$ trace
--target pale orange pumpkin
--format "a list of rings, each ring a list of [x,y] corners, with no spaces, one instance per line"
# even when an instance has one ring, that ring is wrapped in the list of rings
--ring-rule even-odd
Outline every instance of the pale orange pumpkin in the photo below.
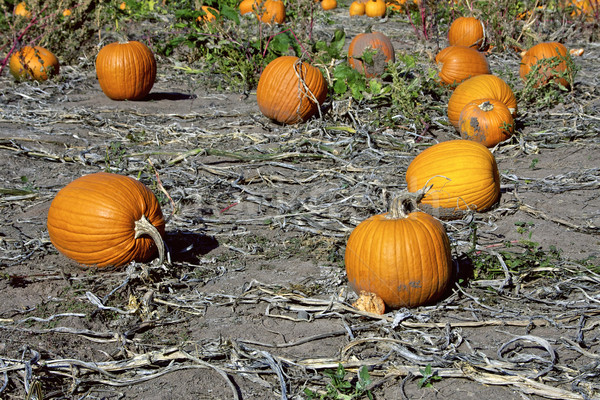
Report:
[[[165,223],[161,209],[155,196],[144,184],[130,177],[110,173],[100,172],[83,176],[71,182],[57,193],[50,206],[48,213],[47,226],[51,242],[61,253],[79,263],[84,265],[102,267],[112,266],[117,267],[125,265],[133,261],[148,262],[158,253],[161,264],[165,255],[163,237],[165,233]]]
[[[386,4],[384,0],[368,0],[365,4],[365,13],[368,17],[377,18],[384,17],[386,14]]]
[[[153,53],[146,45],[137,41],[117,42],[111,43],[103,47],[99,52],[96,58],[96,71],[100,87],[106,96],[114,100],[140,100],[149,94],[155,82],[157,67]]]
[[[349,8],[349,12],[350,16],[361,16],[365,14],[365,5],[364,3],[357,0],[352,2]]]
[[[302,62],[297,56],[282,56],[273,60],[266,66],[259,79],[256,94],[258,106],[263,115],[282,124],[294,124],[303,122],[318,112],[327,96],[328,88],[327,83],[320,70],[306,62]]]
[[[486,37],[485,24],[475,17],[460,17],[452,22],[448,32],[448,40],[450,45],[458,45],[470,47],[477,49],[483,49],[485,45]]]
[[[53,76],[58,75],[60,67],[59,61],[54,54],[45,48],[38,46],[25,46],[11,54],[9,61],[9,70],[16,80],[29,79],[40,81],[44,81]]]
[[[393,201],[388,213],[375,215],[361,222],[351,233],[346,245],[345,256],[345,267],[350,287],[357,293],[365,292],[373,294],[382,299],[388,309],[395,309],[432,304],[445,293],[452,279],[452,262],[449,239],[442,224],[430,215],[416,210],[414,204],[405,198],[399,197]]]
[[[481,74],[467,79],[458,85],[454,90],[448,101],[447,112],[448,118],[451,124],[459,131],[459,119],[461,111],[467,103],[473,100],[484,98],[490,98],[498,100],[504,103],[510,111],[513,116],[516,116],[517,110],[517,100],[510,86],[503,80],[495,75],[487,74]]]
[[[569,66],[570,54],[565,46],[558,42],[543,42],[537,44],[529,49],[522,57],[519,72],[522,79],[532,79],[534,87],[542,86],[550,82],[554,82],[563,86],[568,89],[571,85],[564,75],[569,75]]]
[[[349,46],[348,51],[348,61],[351,67],[362,73],[367,77],[373,77],[381,75],[390,62],[395,62],[395,53],[393,45],[388,36],[380,32],[370,32],[368,33],[361,33],[354,37]],[[375,52],[372,56],[371,63],[363,61],[362,58],[368,50]]]
[[[477,99],[466,104],[461,113],[459,119],[459,127],[461,138],[478,142],[488,147],[493,147],[499,143],[511,137],[514,131],[514,118],[504,103],[494,99]]]
[[[485,55],[470,47],[454,45],[456,46],[449,46],[440,51],[436,56],[435,61],[438,65],[438,75],[443,83],[453,85],[458,84],[470,77],[482,74],[491,74],[488,62]]]
[[[417,192],[428,188],[420,202],[420,208],[442,219],[450,219],[461,217],[466,210],[481,212],[491,209],[500,200],[500,177],[495,158],[488,148],[480,143],[469,140],[458,139],[438,143],[424,150],[413,159],[406,172],[407,187],[409,192]]]

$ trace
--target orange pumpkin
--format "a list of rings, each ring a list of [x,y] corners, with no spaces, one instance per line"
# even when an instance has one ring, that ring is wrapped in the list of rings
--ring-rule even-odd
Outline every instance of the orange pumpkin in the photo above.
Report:
[[[239,7],[240,14],[243,15],[254,13],[257,8],[259,4],[258,0],[244,0],[240,2]]]
[[[407,187],[409,192],[416,192],[430,186],[419,203],[421,208],[441,218],[450,219],[462,216],[463,212],[468,209],[483,212],[488,210],[500,200],[500,177],[495,158],[488,148],[477,142],[468,140],[457,139],[436,144],[426,149],[417,155],[409,165],[406,174]]]
[[[212,7],[206,6],[202,6],[201,9],[202,10],[204,14],[200,16],[198,16],[197,21],[200,22],[214,22],[219,14],[218,10]]]
[[[490,74],[491,72],[485,55],[472,48],[464,46],[459,46],[455,45],[446,47],[437,54],[435,61],[438,65],[438,75],[442,81],[447,84],[454,85],[459,83],[472,76],[483,74]]]
[[[450,123],[459,131],[459,119],[461,111],[467,103],[473,100],[484,98],[491,98],[503,102],[514,117],[517,112],[517,100],[510,86],[503,80],[495,75],[487,74],[481,74],[467,79],[458,85],[453,92],[448,101],[447,113]]]
[[[580,17],[581,15],[585,16],[585,21],[592,22],[596,20],[600,12],[600,0],[567,0],[561,2],[563,7],[568,7],[572,8],[571,17]]]
[[[23,17],[28,19],[31,18],[31,12],[28,10],[25,2],[19,2],[15,7],[13,13],[17,16]]]
[[[349,8],[349,12],[350,16],[361,16],[365,14],[365,4],[357,0],[352,2]]]
[[[100,267],[114,266],[119,267],[134,261],[145,262],[151,260],[158,251],[161,264],[165,253],[163,239],[165,232],[165,223],[161,209],[155,196],[144,184],[132,178],[116,174],[100,172],[81,177],[71,182],[57,193],[49,208],[47,226],[51,242],[61,253],[81,264]]]
[[[55,55],[45,48],[38,46],[24,46],[19,50],[14,52],[9,59],[9,70],[16,80],[31,79],[39,81],[43,81],[53,76],[58,75],[60,67],[59,62]]]
[[[481,143],[487,147],[493,147],[499,143],[511,137],[514,130],[514,120],[512,115],[504,103],[494,99],[479,99],[467,103],[460,114],[459,121],[460,134],[462,138],[475,141]]]
[[[326,99],[328,87],[324,77],[320,70],[294,56],[282,56],[275,59],[268,64],[260,76],[257,88],[256,95],[259,109],[265,116],[282,124],[294,124],[303,122],[315,114]]]
[[[370,0],[365,3],[365,14],[369,17],[377,18],[386,16],[386,5],[385,1],[381,0]]]
[[[529,49],[522,57],[519,72],[522,79],[532,79],[534,87],[542,86],[550,82],[554,82],[567,88],[571,86],[565,75],[569,75],[569,65],[567,61],[570,59],[570,54],[565,46],[557,42],[543,42],[537,44]],[[532,76],[528,77],[531,71]]]
[[[414,307],[430,304],[440,299],[447,289],[452,277],[452,263],[449,239],[442,224],[429,214],[417,211],[402,198],[398,198],[392,204],[388,213],[375,215],[360,223],[351,233],[346,245],[345,256],[345,267],[350,287],[357,293],[366,292],[380,297],[389,309],[397,309],[405,307]]]
[[[150,93],[155,81],[157,69],[156,61],[152,52],[146,45],[137,41],[130,41],[125,43],[115,42],[104,46],[99,52],[96,59],[96,72],[100,86],[105,95],[114,100],[141,100]]]
[[[331,10],[337,8],[337,0],[321,0],[321,6],[323,10]]]
[[[450,45],[458,45],[470,47],[477,49],[482,49],[485,45],[486,36],[485,27],[482,21],[474,17],[460,17],[452,22],[448,32],[448,40]]]
[[[372,32],[368,33],[361,33],[354,37],[349,46],[348,51],[348,61],[351,67],[362,73],[367,77],[373,77],[381,75],[383,73],[389,62],[395,62],[395,53],[393,45],[388,36],[380,32]],[[370,62],[363,61],[363,57],[367,51],[375,51]]]
[[[258,6],[258,8],[260,11],[260,19],[263,23],[272,24],[283,24],[285,20],[286,16],[286,10],[283,1],[275,0],[268,0]]]

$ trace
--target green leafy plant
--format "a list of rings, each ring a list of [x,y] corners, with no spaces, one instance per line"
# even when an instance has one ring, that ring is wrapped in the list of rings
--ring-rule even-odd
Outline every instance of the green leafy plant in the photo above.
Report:
[[[421,379],[418,380],[417,384],[419,388],[433,387],[433,383],[441,380],[442,378],[441,376],[437,375],[437,371],[433,370],[431,364],[427,364],[425,368],[418,369],[422,375]]]
[[[367,367],[363,366],[359,368],[356,379],[351,381],[346,378],[347,373],[341,362],[336,370],[327,370],[323,373],[328,376],[330,380],[326,387],[326,392],[321,394],[315,392],[307,388],[303,392],[311,399],[350,400],[363,398],[365,397],[372,400],[373,396],[368,387],[371,383],[371,379]]]

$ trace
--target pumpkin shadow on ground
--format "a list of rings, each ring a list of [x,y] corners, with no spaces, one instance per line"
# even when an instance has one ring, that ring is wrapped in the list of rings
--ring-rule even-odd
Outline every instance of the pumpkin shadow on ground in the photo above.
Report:
[[[168,100],[172,101],[187,100],[196,99],[198,95],[192,94],[188,94],[176,92],[152,92],[147,95],[144,99],[146,101],[151,101]]]
[[[194,264],[198,262],[199,257],[207,254],[213,250],[219,247],[218,241],[213,237],[201,233],[179,230],[167,233],[166,242],[168,246],[172,261],[177,262],[185,262]]]

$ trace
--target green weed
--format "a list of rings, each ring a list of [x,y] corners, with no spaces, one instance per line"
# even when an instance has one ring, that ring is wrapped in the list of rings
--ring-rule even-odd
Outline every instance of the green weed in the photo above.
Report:
[[[357,376],[354,380],[348,380],[346,371],[341,363],[336,370],[327,370],[323,373],[329,378],[329,382],[326,387],[326,392],[320,394],[307,388],[304,390],[304,394],[308,396],[308,399],[333,400],[350,400],[364,398],[373,399],[373,396],[368,387],[371,383],[371,379],[367,367],[363,366],[359,368]]]

